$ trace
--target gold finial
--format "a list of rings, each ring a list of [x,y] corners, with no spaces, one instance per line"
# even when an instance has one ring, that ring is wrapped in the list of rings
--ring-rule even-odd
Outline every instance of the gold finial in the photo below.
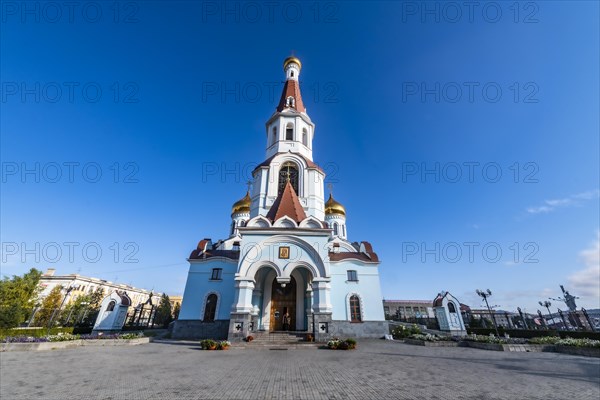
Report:
[[[333,192],[333,185],[332,183],[328,183],[327,186],[328,190],[329,189],[331,195]]]
[[[252,185],[252,181],[248,180],[246,183],[248,192],[250,191]]]

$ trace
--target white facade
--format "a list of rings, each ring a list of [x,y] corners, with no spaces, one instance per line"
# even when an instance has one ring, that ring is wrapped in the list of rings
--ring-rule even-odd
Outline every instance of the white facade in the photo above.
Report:
[[[452,295],[448,292],[442,292],[433,300],[434,312],[439,324],[441,330],[450,332],[459,335],[466,335],[466,330],[461,312],[461,303]]]
[[[384,319],[379,278],[379,259],[368,242],[351,242],[347,240],[345,208],[331,197],[325,202],[324,184],[325,174],[312,160],[312,146],[315,126],[306,113],[299,90],[300,61],[291,56],[284,63],[286,80],[278,107],[266,124],[266,160],[255,169],[252,194],[233,204],[229,239],[214,242],[209,239],[203,239],[189,257],[190,267],[180,313],[174,332],[175,336],[195,336],[188,328],[196,326],[198,331],[205,330],[221,321],[230,339],[236,339],[256,330],[273,331],[283,330],[283,314],[290,315],[289,330],[321,333],[346,332],[350,335],[379,337],[386,333],[383,323]]]
[[[129,307],[132,305],[131,300],[125,292],[114,291],[102,300],[100,309],[93,328],[93,331],[120,331],[124,325]]]

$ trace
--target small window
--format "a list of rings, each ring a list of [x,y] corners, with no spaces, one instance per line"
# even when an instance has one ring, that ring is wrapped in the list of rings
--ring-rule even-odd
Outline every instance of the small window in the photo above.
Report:
[[[272,143],[274,144],[277,140],[277,127],[273,127],[272,132]]]
[[[333,225],[333,231],[334,235],[338,235],[339,231],[338,233],[338,225],[339,224],[335,223]]]
[[[291,77],[294,77],[294,71],[291,71]]]
[[[307,146],[308,145],[307,138],[307,131],[305,127],[303,130],[302,139],[302,141],[303,145]]]
[[[235,231],[235,221],[232,221],[231,226],[231,230],[230,234],[233,235]]]
[[[116,304],[116,303],[114,300],[110,302],[106,310],[107,311],[113,311]]]
[[[294,133],[293,124],[289,123],[288,123],[286,127],[286,140],[294,140]]]
[[[203,322],[211,322],[215,320],[216,309],[217,303],[217,295],[213,293],[208,296],[206,302],[204,316]]]
[[[450,302],[448,302],[448,309],[450,313],[456,313],[456,309],[454,303]]]
[[[350,281],[358,281],[357,272],[358,271],[352,270],[348,270],[347,273],[347,280]]]
[[[221,280],[222,278],[222,269],[220,268],[213,268],[212,271],[211,280]]]
[[[360,301],[357,295],[352,295],[350,298],[350,306],[351,322],[361,322],[362,318],[360,308]]]

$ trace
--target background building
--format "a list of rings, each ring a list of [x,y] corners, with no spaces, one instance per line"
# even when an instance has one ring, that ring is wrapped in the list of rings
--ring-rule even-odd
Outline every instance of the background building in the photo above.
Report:
[[[152,296],[152,304],[157,305],[160,303],[161,293],[156,293],[124,284],[116,283],[101,279],[91,277],[87,277],[76,274],[60,275],[55,275],[55,269],[49,268],[41,277],[39,283],[41,290],[39,295],[40,299],[45,298],[55,287],[61,285],[63,289],[72,288],[66,295],[65,305],[76,300],[79,296],[88,295],[100,288],[104,289],[105,296],[117,290],[125,291],[131,300],[133,308],[141,304],[146,302],[151,294]]]

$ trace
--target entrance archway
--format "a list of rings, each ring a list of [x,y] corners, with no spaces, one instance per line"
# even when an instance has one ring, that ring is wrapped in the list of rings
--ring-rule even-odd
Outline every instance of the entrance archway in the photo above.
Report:
[[[284,330],[284,316],[287,314],[289,317],[289,326],[285,327],[286,328],[291,331],[296,331],[296,314],[297,296],[296,281],[294,277],[291,277],[290,282],[284,286],[278,282],[276,278],[273,279],[271,296],[270,319],[270,331],[279,331]]]

